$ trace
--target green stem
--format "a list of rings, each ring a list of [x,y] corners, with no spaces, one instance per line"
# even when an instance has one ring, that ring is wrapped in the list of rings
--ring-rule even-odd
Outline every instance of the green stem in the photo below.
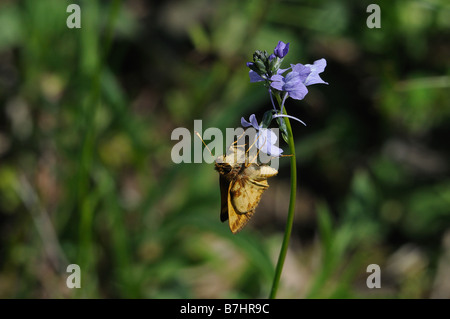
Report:
[[[289,241],[291,234],[293,224],[295,208],[296,193],[297,181],[297,172],[295,151],[295,147],[292,130],[289,119],[290,118],[284,117],[288,135],[288,144],[291,156],[290,158],[291,162],[291,191],[290,195],[289,208],[285,230],[284,236],[277,264],[273,281],[272,287],[269,298],[273,300],[276,296],[282,271],[284,264],[287,252]],[[286,108],[281,107],[283,113],[287,116]],[[278,94],[276,97],[280,105],[281,103],[281,99]]]

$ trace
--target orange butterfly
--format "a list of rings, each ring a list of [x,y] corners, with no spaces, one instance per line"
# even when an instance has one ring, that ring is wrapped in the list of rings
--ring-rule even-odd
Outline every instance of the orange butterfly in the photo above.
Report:
[[[278,171],[268,165],[254,163],[250,161],[244,145],[236,145],[236,141],[230,147],[226,155],[216,159],[215,168],[220,173],[219,180],[221,196],[221,207],[220,218],[222,222],[229,220],[229,227],[233,234],[239,232],[247,223],[253,215],[263,193],[269,186],[267,180],[270,177],[277,175]]]

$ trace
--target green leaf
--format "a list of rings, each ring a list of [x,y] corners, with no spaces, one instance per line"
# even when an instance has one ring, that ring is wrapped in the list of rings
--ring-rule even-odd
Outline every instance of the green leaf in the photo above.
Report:
[[[284,118],[279,117],[275,119],[277,120],[277,121],[282,134],[282,136],[285,142],[288,143],[288,139],[287,126],[286,126]]]
[[[261,125],[264,128],[270,127],[269,126],[272,120],[273,116],[273,110],[269,110],[264,113]]]

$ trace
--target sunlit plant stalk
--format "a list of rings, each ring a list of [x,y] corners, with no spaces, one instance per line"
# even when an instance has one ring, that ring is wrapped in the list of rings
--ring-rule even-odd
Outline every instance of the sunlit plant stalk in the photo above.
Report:
[[[297,171],[295,149],[295,145],[291,126],[289,118],[285,117],[284,118],[287,130],[288,144],[290,152],[290,163],[291,167],[290,182],[290,197],[288,213],[286,225],[283,240],[278,259],[275,271],[275,273],[269,297],[271,299],[275,299],[277,291],[287,252],[289,242],[292,230],[295,208],[295,204],[297,184]],[[281,103],[281,99],[279,94],[275,94],[283,114],[288,115],[286,110]]]

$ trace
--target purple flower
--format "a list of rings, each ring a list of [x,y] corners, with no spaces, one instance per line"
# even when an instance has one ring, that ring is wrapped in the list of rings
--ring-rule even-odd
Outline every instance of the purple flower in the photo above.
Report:
[[[249,127],[251,126],[257,130],[257,133],[255,137],[256,143],[256,147],[263,152],[273,157],[279,157],[283,152],[283,150],[277,147],[275,144],[277,141],[277,136],[272,130],[263,127],[259,125],[254,114],[249,117],[250,122],[245,120],[242,116],[241,121],[241,125],[244,127]]]
[[[298,73],[301,79],[302,83],[306,85],[305,82],[305,81],[310,74],[311,73],[311,69],[308,65],[304,65],[300,63],[296,64],[291,64],[291,70]]]
[[[257,130],[259,130],[261,127],[258,123],[254,114],[252,114],[249,119],[250,121],[251,122],[246,121],[243,116],[241,119],[241,124],[243,127],[247,127],[252,126]]]
[[[261,128],[255,138],[257,140],[256,145],[258,149],[272,157],[280,157],[283,152],[283,150],[277,147],[275,144],[277,141],[277,136],[272,130],[265,128]]]
[[[251,69],[249,72],[250,81],[251,83],[256,82],[264,81],[264,79],[256,72]],[[249,68],[253,67],[254,63],[252,62],[247,62],[246,64]]]
[[[289,96],[295,99],[299,100],[303,99],[308,92],[306,86],[319,83],[328,84],[320,78],[319,73],[323,72],[326,66],[326,59],[321,59],[314,62],[312,66],[311,64],[304,65],[300,63],[296,64],[295,65],[291,64],[291,72],[285,77],[279,74],[271,76],[271,87],[281,91],[287,92]]]
[[[271,77],[272,82],[271,85],[274,88],[280,91],[284,91],[288,93],[288,95],[294,99],[300,100],[304,98],[308,91],[306,87],[303,83],[301,74],[297,72],[292,71],[285,77],[278,74]]]
[[[287,54],[289,50],[289,43],[285,44],[283,41],[279,41],[277,45],[274,50],[274,55],[280,58],[284,58]]]
[[[251,83],[264,81],[264,77],[263,79],[259,74],[252,70],[249,71],[250,83]]]
[[[309,64],[303,65],[301,64],[291,65],[292,69],[292,71],[295,71],[301,73],[303,72],[302,76],[305,76],[303,82],[306,86],[308,86],[314,84],[320,84],[318,83],[329,84],[320,78],[319,73],[323,72],[326,66],[326,61],[323,57],[322,59],[317,60],[312,64],[314,65]],[[305,71],[308,67],[310,71],[306,72]]]
[[[252,70],[249,71],[250,83],[265,81],[265,79],[259,75],[259,74]],[[279,75],[285,72],[288,68],[284,69],[279,69],[277,70],[277,74]],[[250,63],[252,62],[248,62],[247,65]]]

